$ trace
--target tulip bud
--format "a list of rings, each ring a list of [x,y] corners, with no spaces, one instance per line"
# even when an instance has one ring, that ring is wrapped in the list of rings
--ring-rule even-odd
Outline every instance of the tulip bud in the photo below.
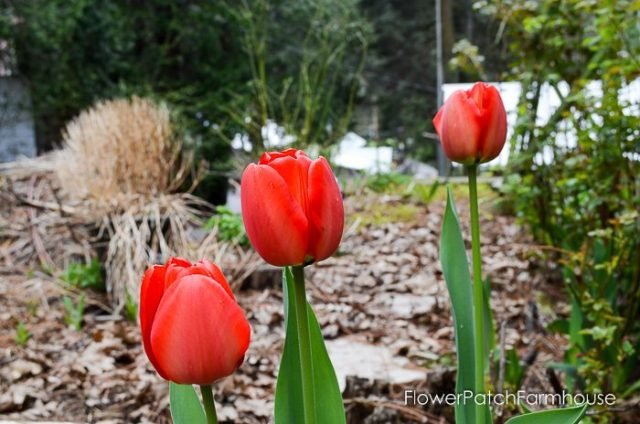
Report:
[[[432,121],[439,136],[443,149],[448,158],[452,161],[470,165],[487,162],[497,157],[505,144],[506,136],[506,112],[498,90],[494,87],[478,81],[470,90],[458,90],[451,94]]]
[[[339,245],[344,225],[344,212],[341,194],[336,180],[326,159],[322,157],[312,161],[302,150],[288,149],[282,152],[268,152],[263,154],[258,164],[249,164],[243,173],[241,185],[241,197],[242,215],[248,238],[255,249],[267,263],[277,266],[302,265],[322,260],[332,255]]]
[[[144,273],[140,294],[140,324],[144,349],[151,363],[162,377],[179,384],[209,385],[235,371],[242,363],[250,341],[250,326],[237,302],[225,277],[216,265],[204,259],[193,264],[182,258],[170,258],[165,266],[155,265]]]

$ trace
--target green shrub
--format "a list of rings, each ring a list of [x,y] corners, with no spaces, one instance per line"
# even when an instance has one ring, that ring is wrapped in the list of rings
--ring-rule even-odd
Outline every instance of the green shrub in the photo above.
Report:
[[[626,394],[634,382],[632,376],[638,365],[638,352],[640,348],[638,319],[640,290],[638,274],[640,270],[640,238],[638,212],[631,211],[612,221],[607,228],[592,231],[588,233],[580,250],[565,254],[564,275],[572,303],[572,312],[568,325],[571,348],[565,357],[581,378],[576,384],[591,392],[600,391]]]
[[[559,260],[571,307],[571,315],[565,321],[555,322],[551,328],[568,334],[570,346],[559,369],[566,371],[566,382],[570,389],[612,393],[626,397],[639,388],[636,373],[640,334],[640,179],[637,153],[640,149],[640,117],[634,110],[640,106],[637,101],[626,100],[618,94],[637,78],[637,58],[640,53],[639,26],[630,1],[608,2],[587,2],[575,0],[529,2],[524,0],[515,0],[508,3],[488,2],[485,11],[504,21],[506,30],[504,35],[516,60],[512,68],[523,86],[512,144],[512,154],[504,186],[505,193],[520,221],[527,225],[537,240],[553,247],[554,257]],[[561,102],[546,123],[541,124],[537,117],[542,90],[545,85],[558,93]],[[575,138],[575,145],[559,145],[558,140],[568,133]],[[594,81],[601,85],[601,94],[591,88]]]

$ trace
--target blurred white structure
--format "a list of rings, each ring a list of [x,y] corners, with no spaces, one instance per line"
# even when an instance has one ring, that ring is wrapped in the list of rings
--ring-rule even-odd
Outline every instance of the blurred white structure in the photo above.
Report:
[[[393,151],[392,147],[383,146],[379,147],[373,146],[368,148],[366,139],[352,132],[348,132],[338,145],[332,159],[332,164],[348,169],[362,171],[370,174],[379,173],[389,173],[391,170]]]
[[[387,173],[391,171],[393,151],[392,147],[368,147],[366,139],[353,132],[348,132],[338,143],[331,158],[333,164],[347,169],[366,172],[371,174],[376,173]],[[285,129],[273,121],[268,121],[261,131],[267,148],[281,150],[292,144],[295,140],[294,136],[285,133]],[[253,147],[248,135],[237,133],[232,140],[232,148],[249,152]],[[316,156],[317,152],[310,148],[307,152],[310,156]]]
[[[520,82],[503,82],[501,83],[488,83],[499,89],[507,114],[507,144],[512,135],[517,117],[517,107],[521,92]],[[537,125],[541,126],[545,124],[561,104],[560,97],[550,85],[543,84],[541,91],[536,120]],[[629,115],[640,113],[640,78],[619,91],[619,101],[631,104],[625,111]],[[555,144],[559,147],[571,148],[576,146],[576,134],[569,124],[564,124],[565,131],[557,135]],[[461,84],[443,84],[444,101],[455,91],[460,90],[467,90],[472,87],[473,83],[463,83]],[[587,91],[590,96],[597,98],[602,96],[602,85],[600,81],[593,81],[587,85]],[[496,159],[489,164],[507,164],[510,150],[507,145]],[[553,160],[552,149],[547,146],[543,151],[541,157],[536,158],[537,162],[549,163]],[[570,91],[568,85],[560,83],[559,88],[560,94],[564,96]]]
[[[264,141],[266,149],[283,149],[295,141],[295,137],[286,133],[284,127],[280,126],[275,122],[269,119],[264,127],[261,130],[261,135]],[[243,150],[247,152],[251,151],[253,147],[248,135],[244,134],[236,133],[231,142],[232,149]]]
[[[8,162],[13,161],[22,157],[32,157],[36,155],[36,148],[34,124],[32,115],[30,109],[30,100],[28,91],[18,78],[3,75],[0,79],[0,162]]]

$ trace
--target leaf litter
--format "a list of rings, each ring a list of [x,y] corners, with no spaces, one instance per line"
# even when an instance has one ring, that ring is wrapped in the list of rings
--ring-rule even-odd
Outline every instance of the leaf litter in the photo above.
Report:
[[[346,198],[347,217],[367,213],[368,208],[392,208],[410,203],[415,213],[407,220],[360,225],[356,217],[350,220],[339,251],[332,258],[307,268],[309,299],[315,309],[344,392],[349,423],[392,423],[453,422],[453,409],[434,405],[421,406],[404,404],[404,390],[453,393],[455,355],[447,292],[438,260],[438,247],[443,203],[437,200],[425,205],[405,198],[364,193]],[[105,295],[88,291],[82,331],[75,331],[65,324],[61,297],[65,292],[59,281],[39,271],[13,268],[0,269],[0,419],[17,420],[110,423],[170,423],[167,384],[156,374],[142,351],[137,323],[111,315]],[[552,317],[536,311],[536,295],[551,298],[562,311],[562,284],[537,255],[539,250],[511,217],[494,214],[486,203],[482,215],[483,273],[490,276],[493,290],[491,301],[497,327],[505,326],[504,346],[516,348],[522,358],[534,356],[523,384],[528,390],[552,391],[544,372],[547,362],[561,359],[565,340],[542,330]],[[262,263],[251,275],[236,282],[237,299],[245,310],[252,327],[252,342],[245,361],[236,374],[216,384],[216,398],[220,423],[267,423],[271,421],[276,374],[284,337],[280,271]],[[22,321],[31,335],[23,347],[15,343],[16,326]],[[467,208],[463,199],[458,206],[468,248]]]

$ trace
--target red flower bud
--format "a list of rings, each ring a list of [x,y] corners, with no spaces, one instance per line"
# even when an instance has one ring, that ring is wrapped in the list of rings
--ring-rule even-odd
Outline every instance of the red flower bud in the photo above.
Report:
[[[331,255],[338,247],[342,234],[344,222],[344,212],[341,194],[336,180],[327,161],[322,157],[312,161],[302,150],[288,149],[282,152],[269,152],[262,155],[258,164],[249,164],[243,173],[241,185],[241,202],[243,219],[247,235],[253,246],[266,262],[276,266],[300,265],[325,259]]]
[[[494,87],[478,81],[470,90],[458,90],[451,94],[432,121],[439,136],[445,153],[450,160],[468,165],[487,162],[497,157],[505,144],[506,136],[506,112],[498,90]]]
[[[181,384],[209,385],[216,381],[233,373],[242,363],[250,341],[250,326],[237,302],[225,277],[216,265],[204,259],[193,265],[187,260],[180,258],[170,258],[165,266],[157,265],[147,269],[143,278],[140,294],[140,321],[144,350],[156,370],[163,378]]]

